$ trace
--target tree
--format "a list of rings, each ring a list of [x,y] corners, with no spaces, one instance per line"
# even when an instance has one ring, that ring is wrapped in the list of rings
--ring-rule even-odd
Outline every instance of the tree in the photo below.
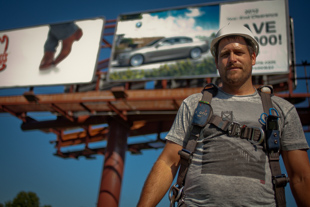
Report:
[[[0,207],[36,207],[40,207],[40,204],[38,196],[34,193],[32,192],[28,192],[20,191],[22,192],[18,193],[16,197],[11,201],[6,202],[4,206],[2,205],[4,204],[0,204]],[[46,205],[42,206],[45,207],[50,207],[52,206]]]

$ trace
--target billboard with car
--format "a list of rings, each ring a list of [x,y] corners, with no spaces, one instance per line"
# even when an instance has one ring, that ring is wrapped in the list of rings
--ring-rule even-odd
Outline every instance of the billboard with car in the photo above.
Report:
[[[90,19],[59,23],[4,31],[0,31],[0,87],[4,88],[9,87],[19,87],[57,85],[63,84],[88,83],[92,81],[97,64],[98,55],[101,43],[104,21],[103,17],[102,18]]]
[[[254,34],[261,46],[260,54],[258,56],[257,63],[253,70],[254,75],[265,74],[273,74],[288,73],[290,57],[289,49],[287,4],[287,0],[262,0],[258,1],[244,1],[228,2],[189,6],[171,9],[119,15],[117,24],[110,61],[108,77],[109,81],[137,81],[163,79],[189,79],[194,78],[217,77],[218,75],[214,60],[210,52],[210,44],[216,33],[219,29],[230,22],[239,23],[247,26]]]

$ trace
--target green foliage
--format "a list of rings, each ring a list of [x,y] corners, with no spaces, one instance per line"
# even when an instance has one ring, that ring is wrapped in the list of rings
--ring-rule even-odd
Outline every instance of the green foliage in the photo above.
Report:
[[[12,207],[39,207],[39,199],[35,193],[31,192],[27,192],[21,191],[14,199],[12,203]]]
[[[40,204],[38,196],[35,193],[31,192],[26,192],[22,191],[17,194],[17,196],[12,200],[14,201],[9,201],[4,204],[6,205],[0,204],[0,207],[40,207]],[[49,205],[45,205],[42,207],[52,207]]]
[[[131,38],[123,38],[120,43],[121,44],[133,44],[133,39]]]
[[[216,74],[216,67],[214,61],[212,57],[203,59],[204,60],[200,62],[195,62],[189,59],[185,60],[179,61],[174,64],[167,65],[167,64],[163,65],[158,68],[149,70],[132,70],[128,68],[126,71],[116,72],[110,73],[109,76],[110,80],[143,80],[147,79],[147,80],[159,78],[189,78],[190,76],[195,77],[207,77],[208,75],[212,75]]]

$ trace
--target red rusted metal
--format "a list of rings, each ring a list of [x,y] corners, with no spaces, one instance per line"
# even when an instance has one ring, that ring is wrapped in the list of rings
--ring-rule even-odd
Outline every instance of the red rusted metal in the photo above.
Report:
[[[65,111],[56,105],[57,104],[52,103],[51,106],[52,108],[63,116],[69,120],[73,122],[74,120],[74,116],[73,118],[70,114],[69,116],[69,112]]]
[[[104,165],[98,199],[97,207],[109,206],[110,207],[117,207],[119,203],[124,166],[125,157],[125,153],[127,149],[127,142],[129,127],[128,128],[114,119],[109,120],[109,130],[108,143],[105,155]]]
[[[98,65],[97,68],[97,70],[103,69],[108,67],[109,63],[109,58],[105,59],[101,61],[99,61],[97,65]]]
[[[102,40],[105,44],[100,47],[102,48],[112,48],[112,46],[108,41],[103,38],[102,39]]]
[[[103,28],[108,29],[115,28],[115,24],[111,24],[113,25],[107,25]]]
[[[293,81],[292,81],[294,77],[292,69],[292,66],[290,66],[289,69],[289,78],[288,82],[289,90],[289,95],[291,96],[293,93]]]
[[[21,113],[17,113],[3,105],[0,105],[0,109],[11,114],[11,115],[15,116],[20,119],[24,122],[26,122],[26,114],[25,112]]]

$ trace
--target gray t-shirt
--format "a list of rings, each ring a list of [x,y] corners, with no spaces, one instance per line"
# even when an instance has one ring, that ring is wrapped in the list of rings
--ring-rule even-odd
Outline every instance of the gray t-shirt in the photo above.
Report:
[[[212,125],[207,124],[201,132],[193,158],[185,181],[183,202],[189,206],[275,206],[274,193],[271,181],[271,174],[267,156],[260,145],[254,145],[244,139],[232,137],[228,137],[226,133]],[[213,98],[211,103],[214,114],[238,123],[249,126],[262,127],[258,120],[263,112],[263,108],[260,96],[257,91],[254,94],[245,96],[234,96],[226,93],[219,89],[218,94]],[[303,132],[302,126],[295,107],[284,99],[272,96],[273,107],[279,112],[279,123],[281,138],[281,150],[309,149],[308,145]],[[166,137],[166,139],[185,147],[189,135],[193,115],[199,100],[201,100],[202,94],[193,94],[184,100],[181,105],[172,127]]]

